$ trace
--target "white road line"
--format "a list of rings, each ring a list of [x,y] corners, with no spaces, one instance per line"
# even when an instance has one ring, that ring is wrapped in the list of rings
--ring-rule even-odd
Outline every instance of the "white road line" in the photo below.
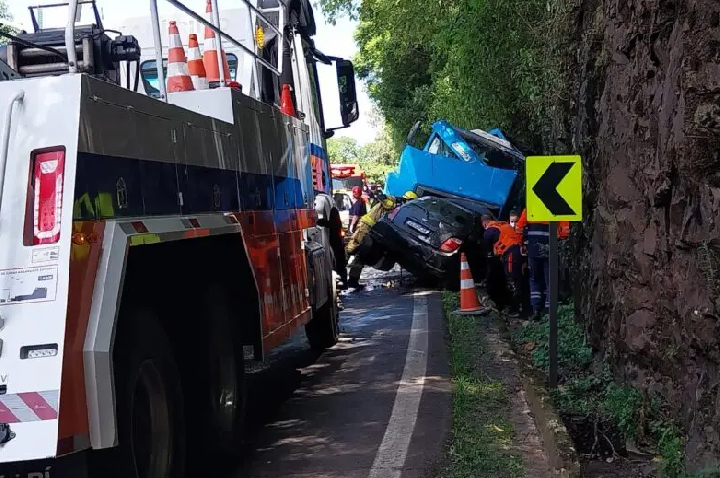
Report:
[[[382,441],[369,474],[369,478],[400,478],[417,419],[419,406],[424,386],[427,363],[428,339],[428,309],[427,298],[420,293],[414,296],[413,317],[404,370],[396,395],[392,413]]]

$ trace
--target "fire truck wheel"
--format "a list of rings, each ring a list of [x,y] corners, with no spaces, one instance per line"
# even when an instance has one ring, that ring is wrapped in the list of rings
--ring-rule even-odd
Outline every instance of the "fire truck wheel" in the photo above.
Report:
[[[240,451],[245,416],[246,392],[244,376],[244,358],[242,352],[243,348],[232,328],[232,314],[229,296],[219,284],[206,288],[205,308],[208,312],[208,342],[206,373],[207,384],[205,400],[207,413],[206,418],[209,450],[214,456],[231,458],[237,456]]]
[[[153,312],[142,309],[132,314],[125,314],[120,318],[115,342],[114,368],[118,446],[100,453],[91,460],[91,477],[134,478],[154,477],[163,478],[182,478],[185,472],[185,426],[182,389],[179,375],[168,338]]]
[[[311,321],[306,324],[305,329],[306,335],[311,347],[317,351],[321,351],[331,347],[337,343],[339,334],[337,302],[332,287],[330,287],[328,292],[329,296],[328,301],[318,309],[314,311],[314,315]]]

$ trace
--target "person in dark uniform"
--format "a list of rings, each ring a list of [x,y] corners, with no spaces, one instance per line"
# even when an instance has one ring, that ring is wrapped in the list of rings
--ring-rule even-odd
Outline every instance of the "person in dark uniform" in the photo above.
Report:
[[[354,201],[349,212],[349,220],[348,233],[353,234],[360,218],[367,214],[367,207],[362,195],[362,189],[359,185],[352,188],[352,192]]]

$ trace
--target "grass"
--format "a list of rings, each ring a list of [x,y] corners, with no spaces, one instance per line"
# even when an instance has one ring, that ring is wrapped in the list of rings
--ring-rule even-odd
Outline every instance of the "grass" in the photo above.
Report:
[[[455,315],[451,312],[459,307],[458,293],[443,292],[443,310],[449,326],[453,386],[453,417],[451,439],[447,448],[446,461],[438,474],[440,478],[525,478],[521,457],[514,455],[509,449],[513,436],[513,430],[509,414],[509,401],[507,393],[501,382],[489,378],[480,368],[480,359],[487,349],[475,317]]]
[[[559,387],[552,392],[557,408],[562,415],[586,418],[591,422],[611,423],[622,435],[625,440],[630,439],[649,448],[654,448],[660,458],[659,469],[661,478],[677,478],[720,477],[719,472],[713,471],[702,474],[688,474],[685,470],[684,449],[685,437],[678,425],[664,413],[661,397],[651,397],[639,390],[617,382],[607,364],[602,366],[600,371],[593,370],[593,351],[586,342],[583,327],[574,319],[574,308],[572,304],[558,306],[558,366],[560,374]],[[547,316],[539,322],[530,322],[514,331],[513,340],[516,347],[529,352],[535,367],[547,372],[548,364],[548,347],[549,325]]]

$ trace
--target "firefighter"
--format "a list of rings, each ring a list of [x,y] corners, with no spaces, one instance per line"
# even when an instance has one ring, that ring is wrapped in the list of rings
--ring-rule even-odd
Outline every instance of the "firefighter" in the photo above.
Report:
[[[400,202],[404,204],[405,203],[415,199],[418,199],[418,195],[413,191],[409,190],[403,194],[402,199]]]
[[[360,218],[366,214],[367,214],[367,207],[362,195],[362,189],[359,185],[352,188],[352,193],[354,201],[349,212],[349,220],[348,233],[352,234],[354,232]]]
[[[510,296],[509,311],[508,317],[519,318],[522,301],[522,285],[523,277],[522,273],[523,261],[521,253],[522,237],[508,222],[494,221],[489,214],[482,215],[482,221],[485,232],[483,237],[489,262],[501,263],[506,286]],[[492,269],[491,265],[488,270]]]
[[[348,276],[348,287],[356,289],[360,288],[359,280],[363,268],[363,264],[357,254],[356,254],[366,235],[375,223],[386,213],[395,209],[396,202],[393,197],[387,196],[379,203],[371,208],[369,212],[361,217],[357,226],[346,247],[347,255],[351,257]]]

